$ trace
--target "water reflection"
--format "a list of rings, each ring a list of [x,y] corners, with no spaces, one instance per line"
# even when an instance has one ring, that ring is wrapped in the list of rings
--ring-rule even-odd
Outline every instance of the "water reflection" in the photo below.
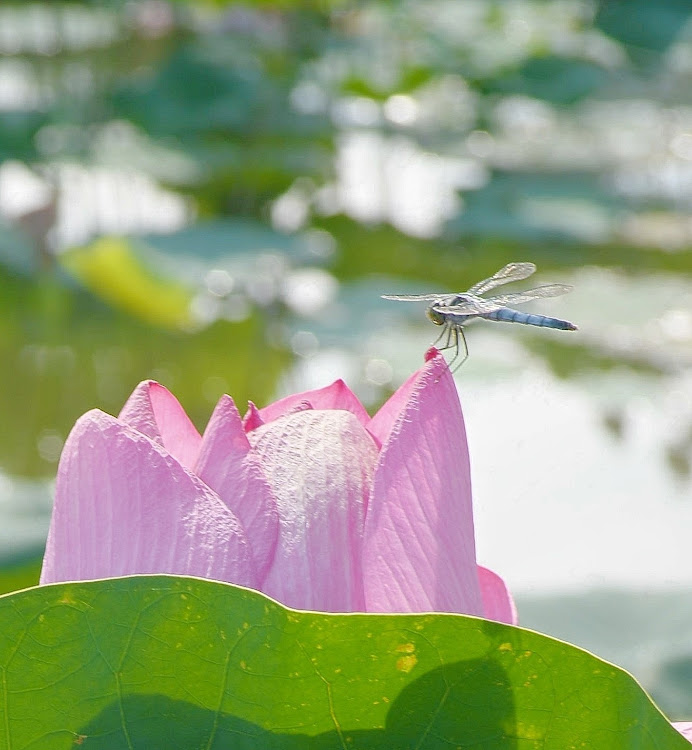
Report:
[[[76,3],[52,4],[31,2],[23,6],[19,5],[0,8],[0,53],[5,54],[32,53],[43,55],[54,55],[65,50],[81,50],[96,47],[105,47],[116,41],[120,35],[120,24],[116,13],[106,8],[86,8]]]
[[[48,529],[52,504],[52,482],[23,480],[0,472],[0,567],[30,551],[35,553],[43,548]]]

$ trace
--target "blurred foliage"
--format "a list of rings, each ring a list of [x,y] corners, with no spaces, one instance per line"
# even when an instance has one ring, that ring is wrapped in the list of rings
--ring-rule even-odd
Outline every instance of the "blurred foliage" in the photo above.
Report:
[[[468,288],[469,279],[479,279],[494,272],[511,258],[520,258],[534,262],[543,270],[550,272],[560,269],[574,269],[590,265],[611,266],[627,273],[643,273],[654,269],[668,272],[687,274],[690,270],[690,258],[686,253],[664,254],[656,247],[642,247],[633,252],[632,247],[619,243],[593,245],[577,244],[562,237],[540,244],[524,240],[482,236],[470,237],[461,242],[456,238],[438,238],[432,247],[429,240],[406,236],[390,226],[357,224],[341,216],[319,220],[318,226],[339,237],[348,248],[348,254],[340,255],[332,269],[339,278],[350,280],[374,273],[391,275],[394,268],[398,277],[419,281],[433,289],[435,285],[450,289]]]
[[[0,431],[0,468],[8,473],[25,476],[54,475],[56,455],[42,458],[39,451],[41,435],[52,434],[63,440],[79,415],[94,406],[116,415],[134,386],[145,378],[157,379],[173,391],[198,427],[202,431],[217,400],[224,392],[232,394],[241,412],[250,398],[260,403],[268,399],[286,362],[286,353],[265,343],[268,315],[255,315],[240,323],[220,321],[195,333],[155,328],[126,313],[120,313],[85,292],[78,291],[51,274],[28,280],[0,271],[0,358],[10,365],[3,369],[3,387],[0,391],[0,408],[6,428]]]
[[[320,266],[344,286],[391,275],[427,288],[462,289],[511,260],[532,260],[546,273],[595,266],[638,275],[655,272],[688,276],[692,273],[689,168],[692,151],[692,11],[683,0],[648,3],[531,0],[455,2],[194,2],[92,0],[88,2],[9,2],[0,6],[0,188],[2,312],[0,346],[7,362],[1,396],[11,420],[25,416],[20,431],[0,447],[0,467],[25,475],[50,474],[53,467],[36,458],[36,443],[47,430],[63,436],[76,415],[95,404],[116,412],[135,380],[162,372],[201,425],[211,400],[200,397],[200,381],[219,378],[241,400],[270,398],[292,346],[282,331],[317,325],[321,312],[306,317],[285,295],[286,274]],[[530,334],[519,339],[561,376],[626,367],[657,376],[667,372],[642,356],[572,341],[534,347]],[[669,465],[685,466],[687,445],[679,441],[669,449]],[[17,164],[24,165],[31,188],[16,187]],[[33,393],[28,420],[19,393]],[[386,383],[370,401],[385,398]]]
[[[0,567],[0,594],[21,590],[38,584],[42,564],[43,550],[30,550],[10,560],[3,559],[3,563]]]

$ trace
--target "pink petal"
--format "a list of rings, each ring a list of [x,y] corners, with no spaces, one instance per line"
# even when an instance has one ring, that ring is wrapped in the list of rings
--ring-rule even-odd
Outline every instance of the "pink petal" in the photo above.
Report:
[[[485,618],[516,625],[518,621],[516,609],[512,598],[502,578],[488,569],[477,565],[481,593],[483,604],[483,613]]]
[[[250,549],[257,580],[263,580],[274,554],[278,535],[278,515],[273,495],[256,457],[252,453],[237,408],[230,397],[224,395],[218,403],[203,436],[195,473],[210,487],[211,487],[239,520],[251,544]]]
[[[243,427],[246,432],[249,432],[264,424],[259,412],[259,410],[253,402],[249,400],[247,410],[242,421]]]
[[[371,422],[370,429],[384,441],[376,469],[365,525],[364,551],[365,597],[367,611],[386,612],[438,611],[483,615],[483,607],[476,565],[469,460],[463,419],[454,381],[442,356],[438,354],[399,390]]]
[[[359,400],[342,380],[338,380],[330,385],[323,388],[289,396],[273,403],[258,411],[263,423],[267,423],[293,412],[296,406],[306,403],[316,410],[343,410],[348,411],[355,415],[359,422],[363,425],[367,425],[371,419]]]
[[[290,607],[333,612],[363,611],[364,607],[362,584],[361,550],[365,505],[377,456],[377,447],[352,413],[341,410],[307,410],[277,419],[247,434],[273,490],[280,518],[280,533],[275,559],[261,590]]]
[[[408,406],[411,399],[414,395],[416,389],[420,387],[421,369],[411,375],[397,390],[369,421],[366,426],[369,432],[373,435],[380,445],[384,445],[387,441],[393,428],[397,423],[402,413]]]
[[[692,743],[692,722],[673,722],[673,727],[679,732],[687,739]]]
[[[118,419],[160,444],[183,465],[189,468],[194,466],[201,439],[200,435],[175,397],[165,387],[152,380],[140,383],[133,392],[119,414]]]
[[[55,501],[41,578],[42,583],[153,573],[190,575],[254,586],[247,543],[239,522],[215,494],[199,479],[187,471],[156,442],[105,413],[93,409],[78,420],[65,445],[58,470]]]

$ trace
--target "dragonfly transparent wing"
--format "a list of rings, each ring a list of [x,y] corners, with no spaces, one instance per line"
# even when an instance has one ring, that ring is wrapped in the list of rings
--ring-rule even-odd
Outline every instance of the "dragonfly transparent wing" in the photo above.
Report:
[[[402,301],[442,301],[448,298],[452,298],[456,295],[442,294],[436,294],[406,295],[380,295],[384,299]]]
[[[463,301],[453,305],[439,304],[433,305],[433,309],[443,315],[481,315],[493,312],[504,306],[504,304],[496,302],[494,297],[486,299],[466,293],[463,296]]]
[[[501,308],[522,304],[536,299],[559,296],[568,293],[573,288],[568,285],[552,284],[539,287],[519,293],[513,293],[505,295],[498,295],[486,298],[479,297],[468,293],[463,295],[463,301],[457,304],[451,305],[438,304],[433,308],[443,314],[470,315],[479,315],[491,313]]]
[[[494,303],[499,307],[511,306],[528,302],[536,299],[554,297],[569,293],[572,289],[571,285],[555,284],[550,284],[517,293],[513,293],[488,297],[487,301]]]
[[[482,294],[498,286],[527,278],[536,271],[536,266],[532,263],[511,263],[506,265],[492,276],[477,283],[467,291],[472,294]]]
[[[527,278],[535,272],[536,266],[532,263],[509,263],[491,277],[477,283],[468,290],[468,294],[479,295],[498,286]],[[402,301],[438,301],[444,305],[445,300],[451,300],[459,295],[437,293],[437,294],[403,295],[382,295],[383,299]]]

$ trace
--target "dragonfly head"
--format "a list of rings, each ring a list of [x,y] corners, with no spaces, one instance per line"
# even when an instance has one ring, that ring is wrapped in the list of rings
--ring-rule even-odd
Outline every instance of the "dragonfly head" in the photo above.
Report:
[[[445,321],[444,315],[434,308],[434,305],[430,305],[426,310],[426,315],[430,321],[436,325],[444,325]]]

